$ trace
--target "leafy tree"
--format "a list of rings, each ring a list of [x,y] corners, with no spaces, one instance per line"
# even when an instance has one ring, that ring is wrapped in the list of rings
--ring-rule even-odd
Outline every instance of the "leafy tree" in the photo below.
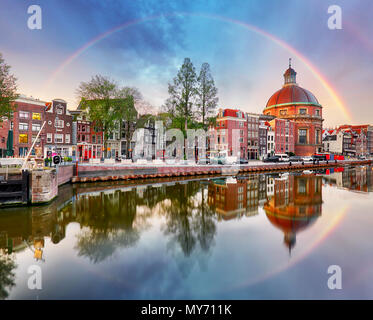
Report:
[[[218,90],[215,86],[213,78],[211,74],[210,67],[208,63],[203,63],[201,67],[200,73],[197,80],[198,81],[197,92],[197,99],[198,113],[201,117],[203,126],[206,130],[208,118],[214,115],[217,106],[218,100],[217,94]]]
[[[95,122],[95,124],[102,128],[104,135],[104,145],[106,153],[107,140],[109,136],[115,128],[115,116],[113,104],[113,101],[117,96],[118,91],[116,82],[106,77],[100,75],[96,75],[88,82],[81,82],[76,92],[81,100],[80,104],[80,108],[87,110],[90,120]]]
[[[189,58],[185,58],[183,64],[178,72],[176,77],[173,80],[172,84],[169,83],[168,90],[170,97],[166,103],[170,106],[174,107],[175,116],[182,118],[184,121],[184,129],[186,134],[188,127],[188,120],[193,119],[193,105],[196,93],[196,88],[197,78],[194,66]],[[185,155],[185,149],[184,152]]]
[[[135,126],[131,127],[132,124],[135,124],[138,116],[138,113],[135,107],[135,103],[140,101],[142,98],[142,96],[138,89],[129,87],[124,87],[119,89],[117,95],[119,98],[123,100],[123,103],[117,105],[114,111],[115,115],[115,118],[119,120],[119,128],[120,138],[124,132],[127,146],[127,157],[129,157],[129,153],[130,145],[135,127]],[[124,128],[122,127],[124,123]]]
[[[120,139],[122,135],[123,121],[125,124],[127,147],[132,139],[132,135],[133,131],[130,124],[136,121],[137,117],[137,112],[134,104],[142,99],[141,93],[136,88],[126,87],[119,88],[118,84],[114,81],[106,77],[100,75],[96,75],[88,82],[82,82],[78,88],[77,93],[81,100],[80,107],[83,109],[87,109],[90,120],[95,122],[95,124],[101,127],[104,133],[104,141],[105,151],[107,148],[107,141],[110,135],[115,129],[119,129]]]
[[[1,117],[5,116],[6,117],[11,118],[11,115],[14,109],[11,102],[18,98],[16,80],[15,76],[10,73],[10,65],[6,64],[0,52],[0,123],[1,121]]]

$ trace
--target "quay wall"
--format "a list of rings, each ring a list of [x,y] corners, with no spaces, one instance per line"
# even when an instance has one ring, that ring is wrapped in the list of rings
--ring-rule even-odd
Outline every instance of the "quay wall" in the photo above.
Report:
[[[36,169],[32,170],[31,178],[30,195],[30,199],[32,204],[39,204],[46,203],[50,201],[55,198],[58,194],[58,179],[57,172],[55,168],[51,169],[46,169],[48,170],[40,169]]]
[[[58,186],[70,182],[72,178],[74,175],[74,165],[65,165],[63,166],[58,166],[57,169],[57,174]]]
[[[312,169],[314,170],[331,167],[336,167],[354,165],[372,164],[372,160],[363,160],[359,161],[337,161],[321,162],[318,164],[308,163],[300,164],[302,163],[291,164],[287,163],[271,164],[229,165],[208,165],[204,166],[184,165],[142,165],[131,166],[121,165],[81,165],[75,170],[77,174],[71,180],[73,183],[82,182],[111,181],[122,180],[147,179],[176,177],[200,175],[234,175],[253,172],[287,171]]]

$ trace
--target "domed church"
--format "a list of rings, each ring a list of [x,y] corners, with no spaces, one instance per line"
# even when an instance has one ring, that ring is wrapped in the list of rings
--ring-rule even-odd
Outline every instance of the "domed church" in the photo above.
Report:
[[[284,84],[282,88],[274,93],[269,99],[263,112],[264,114],[294,121],[295,125],[295,154],[301,156],[309,156],[317,152],[322,152],[322,107],[314,95],[309,91],[299,86],[296,82],[296,72],[291,66],[291,59],[289,59],[289,67],[284,74]]]

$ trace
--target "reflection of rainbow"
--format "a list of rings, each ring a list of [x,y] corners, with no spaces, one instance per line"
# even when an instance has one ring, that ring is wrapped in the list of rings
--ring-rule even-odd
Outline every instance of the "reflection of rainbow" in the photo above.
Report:
[[[326,240],[329,235],[333,233],[333,232],[338,226],[341,222],[345,216],[348,210],[348,207],[342,209],[339,213],[334,216],[329,223],[326,228],[319,233],[317,238],[313,241],[311,245],[300,254],[292,259],[289,263],[285,263],[276,268],[273,269],[259,277],[239,284],[240,285],[230,288],[232,290],[249,286],[259,283],[268,279],[275,275],[284,271],[294,266],[295,265],[311,253],[315,248]]]
[[[105,32],[94,38],[81,47],[65,60],[52,74],[47,80],[44,86],[44,90],[52,83],[59,73],[63,71],[66,67],[84,52],[91,47],[102,40],[117,32],[132,26],[166,17],[190,16],[195,17],[199,17],[221,21],[235,24],[262,36],[274,42],[298,58],[311,72],[320,82],[333,99],[342,112],[346,119],[346,120],[350,120],[351,116],[341,99],[328,81],[308,59],[298,51],[282,40],[263,30],[262,30],[255,26],[236,20],[216,15],[206,14],[179,12],[175,12],[173,13],[165,14],[143,18],[127,22]]]

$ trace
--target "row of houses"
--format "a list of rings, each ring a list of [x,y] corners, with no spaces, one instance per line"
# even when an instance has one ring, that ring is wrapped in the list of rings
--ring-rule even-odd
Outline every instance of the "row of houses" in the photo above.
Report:
[[[343,125],[332,129],[327,129],[323,130],[323,147],[325,152],[329,152],[335,154],[357,157],[360,156],[368,156],[373,154],[373,126],[369,125]]]
[[[248,160],[265,158],[274,154],[294,153],[295,149],[295,124],[293,121],[263,114],[247,113],[237,109],[220,109],[217,116],[216,122],[216,126],[210,126],[209,133],[211,148],[211,152],[218,152],[227,156],[235,156]]]
[[[69,157],[80,160],[86,160],[92,158],[102,158],[105,152],[107,158],[113,158],[128,154],[134,146],[127,143],[125,132],[128,134],[127,125],[130,125],[130,132],[134,132],[134,123],[127,124],[124,120],[122,127],[122,135],[119,134],[119,122],[116,128],[107,139],[106,144],[106,148],[104,148],[104,135],[101,128],[93,122],[89,120],[85,111],[79,108],[73,111],[68,110],[66,101],[59,99],[55,99],[51,102],[42,101],[34,98],[21,95],[15,102],[15,108],[12,119],[3,118],[0,124],[0,157],[5,157],[9,156],[18,157],[25,157],[30,150],[36,138],[37,140],[30,155],[37,155],[41,157],[48,157],[56,153],[64,157]],[[44,126],[39,137],[37,136],[44,123]]]

